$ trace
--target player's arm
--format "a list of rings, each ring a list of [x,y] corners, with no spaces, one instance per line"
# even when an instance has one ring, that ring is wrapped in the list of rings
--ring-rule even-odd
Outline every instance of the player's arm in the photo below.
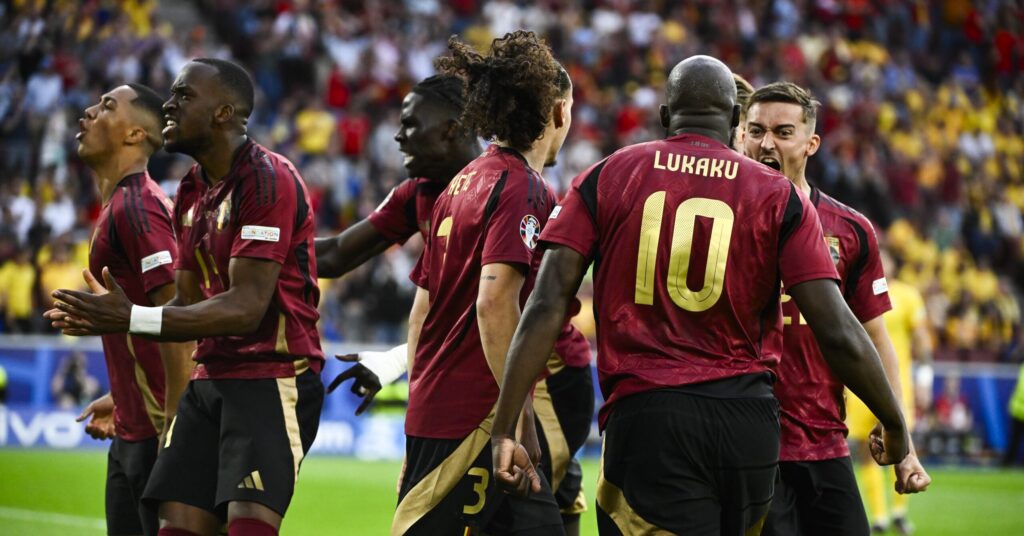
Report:
[[[586,270],[587,262],[583,256],[569,247],[554,245],[544,253],[534,289],[530,296],[511,341],[505,365],[492,433],[495,475],[504,488],[526,493],[531,487],[534,492],[541,490],[539,478],[526,460],[527,452],[508,440],[514,438],[515,428],[525,401],[537,378],[543,370],[565,321],[566,314]]]
[[[337,236],[317,238],[315,244],[318,277],[326,278],[337,278],[352,270],[386,250],[394,243],[381,234],[368,220],[364,219],[351,226]]]
[[[134,313],[136,320],[134,333],[147,335],[159,341],[190,341],[202,338],[247,334],[256,330],[266,311],[274,292],[281,265],[269,260],[244,257],[232,257],[228,269],[231,286],[227,291],[192,305],[149,308],[133,305],[105,267],[103,274],[109,293],[100,295],[68,290],[59,290],[54,293],[58,308],[70,316],[65,320],[71,327],[86,330],[92,333],[123,333],[129,331]]]
[[[175,273],[175,294],[173,298],[163,305],[168,306],[185,306],[194,304],[203,300],[198,277],[194,271],[178,269]]]
[[[165,436],[172,419],[176,413],[179,400],[188,383],[193,367],[191,356],[195,348],[194,341],[176,343],[171,341],[158,344],[165,375],[164,408],[165,416],[164,430],[161,431],[161,437]],[[148,293],[151,302],[157,305],[165,305],[175,299],[177,295],[176,284],[165,284]]]
[[[481,341],[488,365],[499,385],[505,368],[506,357],[513,334],[520,318],[519,294],[525,281],[525,276],[519,267],[502,263],[493,263],[482,266],[476,307],[476,311]]]
[[[418,342],[429,308],[430,300],[429,291],[425,288],[417,286],[417,290],[414,299],[408,321],[407,345],[406,349],[407,353],[407,370],[412,370]]]
[[[829,279],[815,279],[791,286],[789,293],[798,305],[814,334],[824,357],[837,377],[859,397],[879,419],[885,428],[885,452],[881,451],[880,445],[873,445],[873,454],[880,464],[898,463],[904,459],[908,451],[909,437],[899,404],[889,384],[887,376],[873,344],[863,327],[849,308],[834,281]]]

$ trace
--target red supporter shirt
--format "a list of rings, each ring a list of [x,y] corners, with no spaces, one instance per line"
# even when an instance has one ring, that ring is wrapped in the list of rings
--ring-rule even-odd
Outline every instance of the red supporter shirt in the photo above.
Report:
[[[775,392],[780,404],[781,438],[780,461],[817,461],[849,456],[849,450],[845,438],[843,385],[832,373],[823,357],[812,332],[800,314],[796,304],[786,294],[782,295],[784,319],[784,341],[783,358],[779,366]],[[864,216],[814,188],[809,197],[816,207],[830,255],[840,275],[840,288],[850,309],[862,323],[880,316],[891,308],[874,229]]]
[[[569,247],[595,262],[594,299],[598,324],[598,370],[605,401],[598,418],[602,427],[617,400],[636,393],[770,371],[778,365],[782,349],[782,316],[779,301],[780,279],[791,285],[817,279],[837,279],[837,274],[823,241],[820,223],[809,200],[778,173],[709,138],[689,133],[625,148],[579,175],[542,234],[542,241]]]
[[[145,172],[124,177],[115,189],[111,198],[103,207],[96,225],[89,253],[89,270],[102,282],[102,267],[109,267],[111,274],[133,303],[148,306],[154,306],[147,294],[174,281],[173,263],[178,254],[172,227],[171,204],[157,184]],[[114,417],[117,436],[128,441],[139,441],[154,437],[163,430],[165,375],[158,344],[150,340],[122,333],[102,335],[102,341],[115,408]]]
[[[405,433],[410,436],[453,439],[465,437],[481,423],[496,403],[499,389],[485,358],[476,317],[476,303],[482,266],[494,263],[521,265],[528,276],[521,293],[521,306],[532,288],[536,271],[534,262],[540,259],[534,252],[541,230],[555,204],[555,196],[549,185],[515,151],[491,145],[484,153],[461,170],[438,199],[434,208],[431,235],[410,279],[430,292],[430,307],[419,338],[410,379],[410,394]]]
[[[434,205],[438,197],[449,185],[424,178],[411,178],[404,181],[394,188],[380,205],[368,217],[368,221],[387,239],[395,243],[404,244],[410,237],[419,232],[426,242],[431,226],[431,217]],[[591,349],[588,341],[572,324],[567,322],[555,345],[554,352],[568,367],[583,367],[589,365],[591,358]],[[570,318],[579,312],[580,304],[574,298],[573,309],[569,313]]]
[[[316,280],[313,216],[306,187],[292,163],[249,139],[238,151],[228,175],[215,185],[203,188],[193,184],[205,183],[201,168],[195,165],[183,181],[184,192],[203,190],[194,207],[189,207],[189,195],[179,199],[178,217],[192,212],[191,231],[183,231],[189,245],[183,248],[177,268],[196,272],[204,300],[229,290],[228,269],[231,258],[240,257],[268,260],[281,265],[273,297],[256,331],[246,335],[205,338],[198,342],[195,359],[198,363],[192,374],[193,379],[218,378],[246,379],[292,377],[309,367],[319,373],[324,359],[317,330],[319,291]]]

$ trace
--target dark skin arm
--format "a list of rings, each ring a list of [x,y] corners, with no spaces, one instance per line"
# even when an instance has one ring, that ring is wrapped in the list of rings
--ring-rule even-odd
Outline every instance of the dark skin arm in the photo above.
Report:
[[[394,243],[382,235],[368,220],[364,219],[348,228],[344,232],[332,237],[316,238],[315,247],[318,277],[335,278],[340,277],[381,253]]]
[[[163,310],[161,335],[152,338],[161,341],[188,341],[210,337],[248,334],[257,329],[273,296],[281,266],[271,261],[258,259],[237,257],[230,260],[228,273],[232,284],[228,290],[209,299],[188,306],[168,306]],[[60,289],[54,293],[58,309],[70,316],[65,321],[70,327],[88,331],[90,334],[128,332],[132,304],[105,267],[103,274],[109,293],[102,295]]]
[[[161,438],[165,437],[171,422],[176,412],[179,400],[187,385],[193,368],[192,354],[195,348],[195,342],[166,342],[159,344],[159,350],[165,374],[165,399],[164,403],[165,417],[164,428],[161,432]],[[170,303],[176,296],[176,284],[166,284],[152,291],[148,295],[152,303],[159,305]]]
[[[794,286],[787,291],[796,302],[813,333],[824,357],[833,373],[860,398],[880,420],[885,430],[881,441],[873,441],[871,445],[872,455],[879,464],[885,465],[902,462],[908,452],[910,441],[900,406],[891,388],[877,351],[862,325],[847,306],[834,280],[811,280]]]
[[[544,253],[534,289],[530,296],[511,342],[492,429],[492,443],[494,474],[502,488],[520,494],[540,491],[540,481],[524,447],[515,441],[516,426],[525,401],[536,379],[543,370],[564,323],[568,308],[578,288],[589,263],[578,252],[563,246],[555,246]]]

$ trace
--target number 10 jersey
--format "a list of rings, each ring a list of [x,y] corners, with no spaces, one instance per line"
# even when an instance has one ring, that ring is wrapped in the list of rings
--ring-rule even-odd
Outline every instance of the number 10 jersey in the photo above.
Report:
[[[635,393],[771,371],[778,365],[782,349],[782,318],[780,304],[780,280],[790,287],[809,280],[839,278],[825,244],[819,219],[808,198],[782,175],[735,152],[722,143],[700,135],[684,134],[624,148],[579,175],[560,205],[553,210],[540,242],[568,246],[594,262],[594,300],[597,318],[599,379],[606,401],[598,417],[602,427],[617,400]]]

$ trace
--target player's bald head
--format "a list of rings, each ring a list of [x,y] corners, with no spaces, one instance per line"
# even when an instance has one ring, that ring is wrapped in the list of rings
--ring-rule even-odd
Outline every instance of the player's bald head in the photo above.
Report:
[[[738,123],[739,111],[736,101],[737,95],[736,84],[731,71],[724,63],[710,56],[698,55],[679,62],[670,72],[666,88],[667,104],[663,105],[660,111],[662,123],[671,135],[686,132],[692,132],[712,137],[726,143],[730,141],[730,129]]]
[[[698,55],[679,62],[671,71],[667,84],[668,105],[671,112],[692,115],[731,114],[736,102],[736,87],[732,72],[724,63],[710,56]]]

